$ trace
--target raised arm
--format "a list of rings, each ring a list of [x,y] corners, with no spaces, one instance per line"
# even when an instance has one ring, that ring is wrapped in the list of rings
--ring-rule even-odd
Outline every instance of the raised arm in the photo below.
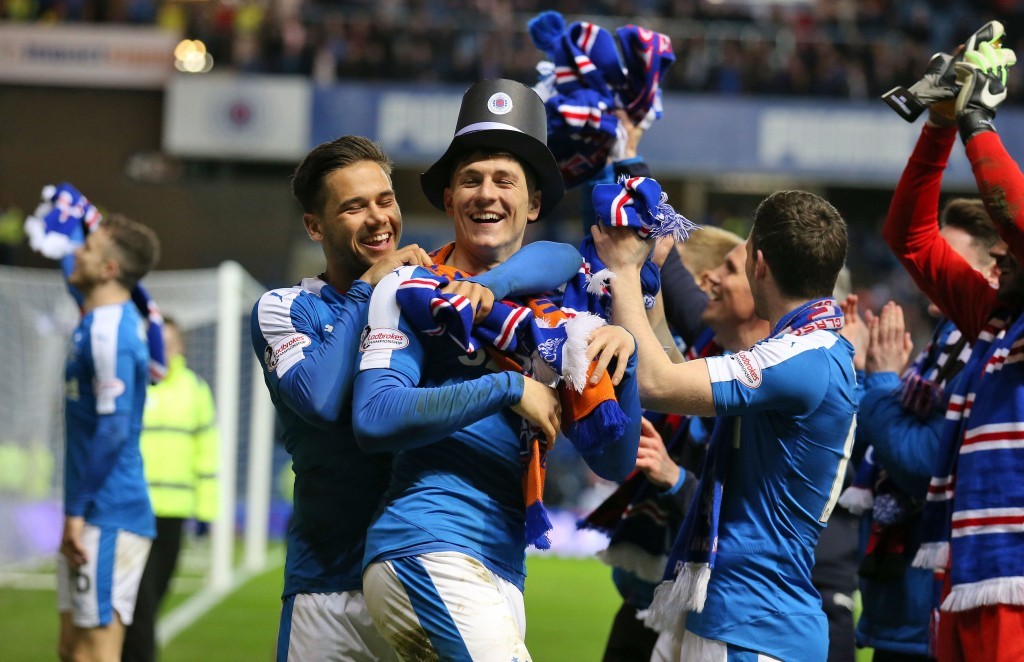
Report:
[[[1018,165],[1008,154],[998,134],[993,131],[980,133],[968,140],[965,146],[983,201],[1001,236],[1019,263],[1024,265],[1024,177]]]
[[[682,337],[688,347],[692,345],[706,326],[700,320],[709,300],[708,295],[700,289],[694,277],[684,265],[680,256],[676,250],[671,250],[661,268],[662,285],[661,290],[664,302],[665,316],[671,328]]]
[[[641,297],[640,270],[650,248],[632,229],[594,226],[592,233],[599,255],[606,265],[616,273],[616,278],[611,281],[613,322],[629,330],[636,340],[639,358],[637,379],[640,402],[643,407],[657,411],[713,417],[715,413],[710,377],[704,361],[700,360],[677,364],[672,363],[662,347],[648,321]]]
[[[939,233],[938,210],[942,174],[956,136],[956,127],[942,127],[926,124],[897,186],[883,228],[883,236],[890,248],[925,294],[970,338],[975,338],[990,315],[996,295],[986,280],[949,246]]]

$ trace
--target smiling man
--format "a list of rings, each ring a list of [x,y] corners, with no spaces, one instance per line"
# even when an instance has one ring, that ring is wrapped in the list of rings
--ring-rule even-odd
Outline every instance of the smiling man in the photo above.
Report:
[[[708,303],[700,319],[713,331],[715,343],[728,352],[735,353],[752,346],[758,341],[767,337],[771,330],[769,323],[756,314],[753,297],[745,270],[747,254],[747,243],[742,241],[727,254],[721,265],[707,273]]]
[[[369,317],[370,328],[388,333],[389,342],[366,345],[356,381],[354,428],[361,444],[369,450],[396,450],[392,484],[367,535],[365,585],[367,606],[381,632],[405,659],[528,661],[523,597],[527,536],[523,457],[528,457],[533,423],[553,443],[560,417],[554,389],[516,371],[503,370],[495,364],[507,357],[478,351],[468,355],[446,337],[420,331],[396,302],[396,292],[411,276],[403,269],[382,281],[373,297]],[[432,254],[440,272],[443,266],[463,274],[492,273],[518,260],[527,224],[545,216],[562,197],[563,185],[555,160],[546,146],[546,114],[540,98],[529,88],[510,80],[487,80],[473,86],[464,95],[455,135],[448,150],[420,179],[428,200],[454,220],[455,242]],[[636,357],[632,338],[619,327],[605,326],[594,331],[589,342],[616,356],[617,394],[623,410],[634,416],[620,437],[584,457],[598,474],[614,480],[623,479],[634,466],[639,438],[639,410],[633,373]],[[552,290],[578,271],[580,260],[577,254],[529,267],[549,277]]]

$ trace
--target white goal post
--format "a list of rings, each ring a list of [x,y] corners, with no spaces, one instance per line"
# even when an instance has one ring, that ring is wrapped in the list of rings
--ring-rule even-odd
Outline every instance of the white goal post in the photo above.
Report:
[[[266,567],[274,412],[259,366],[250,345],[249,314],[264,288],[236,262],[226,262],[214,269],[152,272],[142,281],[164,314],[174,317],[184,333],[188,365],[212,385],[221,435],[220,514],[211,527],[210,589],[224,589],[230,586],[235,570],[236,520],[240,520],[244,550],[240,562],[245,571],[257,571]],[[0,365],[6,369],[0,384],[0,531],[0,571],[26,569],[43,561],[52,562],[61,532],[64,441],[63,436],[63,373],[70,335],[80,316],[55,265],[53,269],[0,268]]]

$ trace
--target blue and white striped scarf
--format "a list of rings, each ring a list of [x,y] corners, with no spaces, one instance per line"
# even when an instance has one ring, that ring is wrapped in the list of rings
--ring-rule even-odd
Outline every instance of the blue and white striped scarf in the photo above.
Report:
[[[567,25],[559,12],[546,11],[531,20],[528,27],[533,43],[551,59],[537,66],[543,78],[535,88],[545,103],[548,116],[548,143],[562,172],[566,186],[570,188],[588,180],[606,164],[622,132],[619,121],[611,111],[623,108],[633,121],[646,129],[662,115],[661,82],[666,70],[675,60],[670,39],[665,35],[637,26],[629,25],[618,28],[615,35],[595,24],[583,21]]]
[[[667,197],[656,180],[648,177],[623,177],[615,184],[600,184],[594,187],[592,197],[597,223],[610,227],[632,227],[643,238],[672,236],[679,242],[684,242],[692,231],[699,229],[697,225],[675,211],[667,202]],[[598,308],[606,318],[610,318],[611,298],[609,284],[615,275],[601,262],[591,237],[587,234],[582,241],[579,250],[585,261],[585,268],[589,273],[588,292],[598,300]],[[646,309],[654,307],[655,297],[660,289],[660,269],[649,258],[641,268],[641,289]]]
[[[923,543],[913,563],[915,567],[938,569],[949,567],[952,589],[940,608],[945,611],[964,611],[985,605],[1000,604],[1024,605],[1024,401],[1024,314],[1015,318],[1003,310],[992,317],[975,342],[972,355],[950,396],[935,477],[931,480],[923,517]]]

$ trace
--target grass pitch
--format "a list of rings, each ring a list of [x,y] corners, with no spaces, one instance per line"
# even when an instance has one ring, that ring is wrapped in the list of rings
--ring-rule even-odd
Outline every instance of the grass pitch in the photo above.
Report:
[[[531,555],[528,559],[528,577],[525,597],[528,627],[527,644],[534,659],[540,662],[554,660],[599,660],[619,600],[606,566],[593,559],[565,559],[542,555]],[[161,662],[186,662],[209,660],[224,662],[270,661],[274,659],[283,569],[276,567],[252,579],[179,635],[161,653]],[[31,662],[56,659],[58,621],[54,588],[28,589],[1,588],[0,594],[0,660],[7,662]],[[170,607],[180,602],[186,595],[179,591],[169,596]]]

